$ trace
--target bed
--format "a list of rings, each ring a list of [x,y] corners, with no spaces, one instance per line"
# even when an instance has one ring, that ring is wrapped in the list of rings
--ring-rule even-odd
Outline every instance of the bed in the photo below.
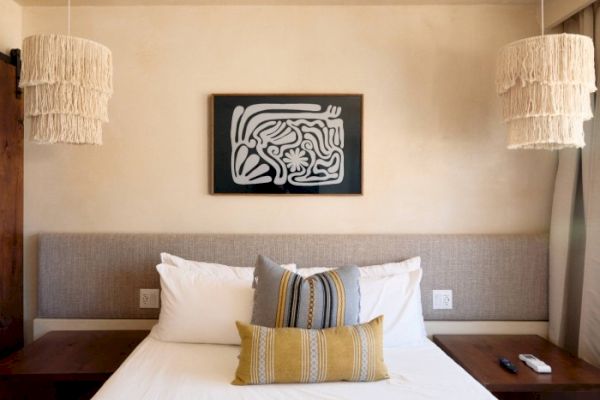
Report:
[[[169,343],[147,337],[126,360],[92,399],[97,400],[138,399],[180,399],[217,400],[226,399],[261,400],[328,399],[372,399],[383,400],[411,399],[480,400],[496,398],[429,340],[418,346],[385,349],[384,355],[390,376],[388,380],[369,383],[337,382],[333,383],[239,386],[230,385],[237,367],[239,346],[199,344]]]
[[[350,264],[369,266],[420,256],[423,273],[422,289],[422,313],[426,320],[475,321],[547,321],[547,288],[539,283],[547,280],[547,238],[543,235],[221,235],[199,234],[43,234],[38,236],[38,320],[73,319],[154,320],[158,315],[158,309],[139,308],[139,288],[155,288],[159,286],[156,262],[160,252],[169,252],[186,258],[235,266],[255,265],[257,254],[266,254],[281,262],[294,262],[299,270],[313,266],[335,267]],[[193,343],[181,343],[187,340],[162,340],[151,334],[133,352],[93,398],[97,400],[128,399],[375,399],[494,399],[490,393],[428,339],[410,345],[384,348],[384,357],[390,379],[369,383],[342,382],[310,384],[232,385],[238,363],[239,346],[198,340]],[[453,310],[433,310],[431,302],[431,289],[452,288],[456,294]],[[213,298],[201,304],[214,304]]]

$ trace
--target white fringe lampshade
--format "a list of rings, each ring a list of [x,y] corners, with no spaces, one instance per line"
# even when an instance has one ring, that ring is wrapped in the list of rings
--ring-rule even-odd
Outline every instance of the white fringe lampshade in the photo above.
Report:
[[[590,94],[596,91],[594,63],[594,47],[592,39],[586,36],[571,34],[555,34],[532,37],[511,43],[500,50],[497,73],[497,91],[501,98],[503,109],[503,117],[508,127],[508,149],[536,149],[555,150],[564,148],[585,147],[583,122],[593,117],[590,102]]]
[[[31,36],[23,39],[23,66],[20,85],[24,88],[25,100],[25,116],[31,120],[30,139],[39,143],[102,144],[102,123],[108,121],[107,103],[112,94],[112,55],[107,47],[86,39],[63,35],[48,34]]]

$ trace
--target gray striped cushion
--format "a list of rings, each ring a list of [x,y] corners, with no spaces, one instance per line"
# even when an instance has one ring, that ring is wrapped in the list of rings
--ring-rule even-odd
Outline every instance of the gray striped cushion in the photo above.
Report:
[[[359,279],[360,273],[357,266],[348,266],[314,275],[304,278],[299,275],[284,269],[273,261],[263,256],[259,256],[255,270],[256,287],[252,320],[252,324],[269,327],[293,327],[309,329],[319,329],[347,325],[353,325],[359,323],[359,308],[360,300]]]

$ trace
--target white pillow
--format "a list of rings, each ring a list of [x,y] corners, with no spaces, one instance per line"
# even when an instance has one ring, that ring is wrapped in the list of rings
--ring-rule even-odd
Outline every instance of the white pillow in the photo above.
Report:
[[[248,280],[244,279],[214,279],[206,275],[202,268],[186,269],[164,264],[160,264],[156,267],[160,275],[161,291],[161,306],[158,324],[153,327],[151,334],[154,338],[164,341],[173,342],[228,344],[240,344],[240,339],[236,328],[235,320],[250,324],[253,304],[253,296],[254,292]]]
[[[414,257],[400,262],[388,263],[384,264],[360,267],[359,269],[361,277],[381,277],[402,274],[419,269],[421,260],[420,257]],[[304,277],[334,269],[334,267],[313,267],[309,268],[297,268],[296,273]]]
[[[426,332],[422,312],[420,285],[423,270],[419,269],[401,274],[384,277],[361,277],[359,282],[361,291],[360,314],[360,323],[369,321],[380,315],[384,315],[384,347],[409,347],[419,345],[426,341]]]
[[[241,267],[229,266],[221,264],[188,260],[168,253],[163,252],[160,254],[162,263],[178,267],[187,270],[191,270],[200,269],[202,274],[208,277],[225,280],[234,279],[240,279],[252,282],[254,275],[254,267]],[[296,270],[296,264],[286,264],[281,266],[295,273]]]
[[[426,339],[426,332],[422,312],[420,285],[422,274],[420,266],[420,257],[415,257],[402,262],[360,267],[361,277],[359,282],[361,291],[360,312],[360,323],[367,322],[380,315],[384,315],[384,347],[393,347],[412,346],[422,344]],[[296,272],[304,277],[331,269],[322,267],[314,268],[298,268]]]

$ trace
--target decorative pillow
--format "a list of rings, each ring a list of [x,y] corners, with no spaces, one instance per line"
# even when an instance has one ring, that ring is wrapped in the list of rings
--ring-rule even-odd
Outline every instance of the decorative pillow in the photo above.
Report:
[[[423,271],[420,267],[420,257],[415,257],[401,262],[369,266],[359,268],[361,274],[360,283],[361,296],[360,305],[360,322],[364,323],[379,315],[384,315],[384,347],[408,347],[421,344],[427,340],[422,310],[420,286]],[[306,277],[316,273],[331,270],[332,268],[315,267],[317,268],[298,268],[296,273]]]
[[[210,278],[197,269],[193,270],[187,270],[165,264],[161,264],[156,267],[160,275],[161,291],[161,306],[158,323],[153,327],[151,334],[155,339],[171,342],[230,344],[240,344],[239,338],[234,322],[238,320],[249,324],[252,312],[253,292],[249,281],[240,279],[234,280],[223,280]]]
[[[204,275],[212,278],[225,280],[230,279],[241,279],[249,281],[252,281],[254,276],[254,267],[241,267],[229,266],[221,264],[188,260],[168,253],[163,252],[160,254],[162,263],[171,265],[188,270],[200,269]],[[296,264],[286,264],[281,267],[295,272],[296,268]]]
[[[241,350],[234,385],[268,384],[273,383],[311,383],[337,381],[367,382],[389,378],[383,357],[382,332],[383,317],[381,316],[366,324],[325,329],[270,328],[236,322],[241,340]]]
[[[284,269],[268,258],[259,255],[255,271],[256,286],[252,319],[253,324],[269,327],[292,327],[312,329],[317,329],[357,324],[359,319],[360,296],[358,267],[354,266],[345,267],[317,274],[304,278],[293,272]]]

